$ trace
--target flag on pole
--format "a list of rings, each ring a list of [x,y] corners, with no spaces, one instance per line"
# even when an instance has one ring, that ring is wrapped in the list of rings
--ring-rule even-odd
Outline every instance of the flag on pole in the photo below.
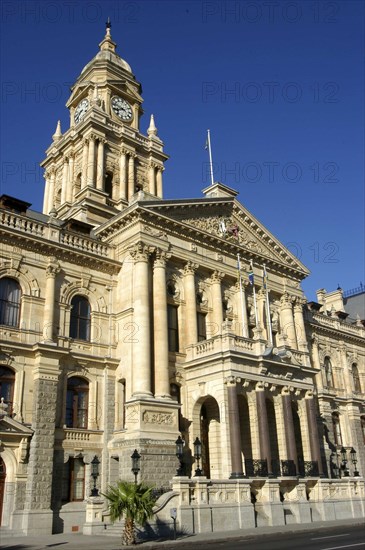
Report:
[[[250,269],[248,273],[248,277],[250,285],[253,286],[254,284],[254,277],[252,261],[250,261]]]
[[[205,150],[208,150],[209,146],[208,138],[207,137],[205,144]]]

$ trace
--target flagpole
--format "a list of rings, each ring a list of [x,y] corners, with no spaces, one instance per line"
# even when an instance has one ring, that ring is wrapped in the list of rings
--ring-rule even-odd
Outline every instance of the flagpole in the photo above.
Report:
[[[240,259],[240,255],[238,252],[237,257],[238,272],[239,280],[240,298],[241,308],[242,328],[242,335],[244,338],[246,331],[245,323],[244,306],[243,294],[242,279],[241,268]]]
[[[258,319],[257,305],[255,288],[254,279],[253,277],[253,285],[252,283],[253,291],[254,306],[255,316],[255,320],[256,328],[260,327],[259,326]],[[251,259],[250,261],[250,265],[253,275],[253,263]]]
[[[210,131],[208,128],[207,132],[208,136],[207,138],[208,144],[208,148],[210,164],[210,168],[211,184],[212,185],[214,184],[213,169],[212,157],[211,144],[210,135]]]
[[[267,326],[269,334],[268,333],[270,345],[271,345],[272,347],[273,343],[271,316],[269,298],[267,284],[267,278],[266,267],[264,263],[263,265],[263,279],[265,287],[266,303]]]

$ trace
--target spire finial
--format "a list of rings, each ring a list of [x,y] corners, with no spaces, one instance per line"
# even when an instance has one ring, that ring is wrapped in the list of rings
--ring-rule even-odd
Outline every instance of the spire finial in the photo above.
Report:
[[[152,114],[150,119],[150,123],[149,127],[147,131],[148,136],[156,136],[157,134],[157,129],[155,125],[154,119],[154,115]]]
[[[52,135],[53,141],[58,141],[62,136],[61,126],[61,122],[62,121],[58,120],[55,133],[54,132],[53,137]]]
[[[109,15],[106,23],[106,36],[110,36],[111,30],[111,25],[112,27]]]
[[[103,40],[99,45],[100,49],[103,50],[108,50],[114,52],[115,52],[116,46],[116,42],[115,44],[112,40],[111,33],[111,24],[110,17],[108,17],[108,19],[106,23],[106,32],[105,36]]]

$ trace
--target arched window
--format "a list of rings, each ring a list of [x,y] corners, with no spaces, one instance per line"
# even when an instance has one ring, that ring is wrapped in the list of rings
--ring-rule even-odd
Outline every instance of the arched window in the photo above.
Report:
[[[72,377],[68,379],[67,386],[66,413],[66,427],[72,428],[87,429],[88,423],[88,404],[89,382],[80,377]]]
[[[5,278],[0,279],[0,325],[3,325],[15,327],[19,327],[20,313],[21,291],[19,283],[14,279],[5,277]]]
[[[71,311],[70,334],[71,338],[89,341],[90,339],[91,311],[89,302],[87,298],[83,296],[77,295],[72,298],[71,303]]]
[[[7,412],[11,416],[13,409],[13,402],[15,379],[15,372],[8,368],[9,367],[0,366],[0,398],[4,398],[4,403],[8,405]]]
[[[361,390],[361,385],[358,368],[356,364],[353,364],[352,367],[352,372],[354,387],[354,391],[360,393],[361,393],[362,389]]]
[[[325,386],[328,388],[333,388],[334,386],[333,379],[333,375],[331,362],[329,357],[325,357],[324,362],[324,370]]]
[[[340,421],[338,413],[333,413],[332,415],[333,433],[335,445],[343,447],[342,446],[342,436],[341,432]]]

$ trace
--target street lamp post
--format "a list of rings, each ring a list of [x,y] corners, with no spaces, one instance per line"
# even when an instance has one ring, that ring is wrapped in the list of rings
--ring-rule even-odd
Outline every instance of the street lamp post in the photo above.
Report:
[[[180,435],[179,434],[178,438],[175,443],[176,445],[176,455],[179,461],[179,467],[177,470],[176,475],[179,476],[183,476],[184,474],[184,470],[185,470],[183,462],[183,452],[184,442]]]
[[[136,449],[135,449],[132,455],[131,456],[132,462],[132,466],[131,470],[133,473],[135,477],[135,484],[137,484],[137,477],[140,470],[140,462],[141,456]]]
[[[100,496],[97,488],[96,487],[96,483],[97,479],[99,476],[99,466],[100,462],[96,455],[95,455],[91,462],[91,476],[93,479],[93,487],[91,491],[91,496],[94,497]]]
[[[202,446],[201,442],[197,436],[196,438],[193,445],[194,445],[194,456],[197,461],[197,468],[195,471],[195,476],[202,476],[202,471],[199,466],[199,462],[202,455]]]

